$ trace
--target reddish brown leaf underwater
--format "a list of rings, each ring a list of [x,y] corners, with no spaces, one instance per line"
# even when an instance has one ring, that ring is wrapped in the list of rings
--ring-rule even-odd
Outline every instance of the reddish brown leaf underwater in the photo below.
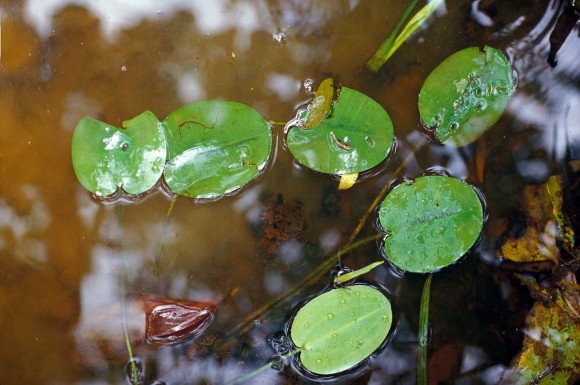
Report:
[[[200,302],[183,299],[176,299],[150,294],[143,294],[137,297],[129,298],[125,301],[126,323],[127,334],[130,342],[133,356],[146,355],[164,346],[176,344],[198,336],[204,332],[214,319],[217,311],[216,304],[209,302]],[[123,317],[122,304],[118,302],[101,308],[97,311],[82,315],[73,335],[77,349],[77,356],[74,360],[82,366],[95,371],[103,370],[110,365],[121,365],[127,362],[129,358],[123,326]]]

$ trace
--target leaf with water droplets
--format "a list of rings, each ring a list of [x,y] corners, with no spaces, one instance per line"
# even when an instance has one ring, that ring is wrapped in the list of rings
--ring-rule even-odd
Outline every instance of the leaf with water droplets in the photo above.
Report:
[[[356,285],[343,288],[333,289],[314,298],[300,309],[292,322],[290,332],[292,341],[300,350],[299,358],[305,368],[313,373],[324,375],[335,374],[351,369],[360,364],[378,349],[384,342],[390,330],[392,323],[392,310],[390,302],[384,294],[370,286],[362,285]]]
[[[386,111],[377,103],[366,95],[346,87],[342,87],[337,101],[332,107],[330,114],[315,127],[308,129],[297,126],[290,128],[287,137],[287,144],[290,151],[299,163],[318,172],[341,175],[358,173],[368,170],[377,165],[385,159],[389,153],[393,142],[393,128],[391,120]]]
[[[158,120],[152,112],[146,111],[133,119],[123,122],[123,130],[87,116],[82,119],[75,128],[72,141],[72,160],[74,169],[79,181],[86,189],[99,196],[107,196],[113,194],[120,188],[130,194],[141,194],[154,186],[162,175],[166,159],[166,138]]]
[[[272,140],[271,130],[264,118],[256,111],[250,107],[236,102],[211,100],[192,103],[180,108],[169,115],[163,122],[167,136],[168,148],[168,161],[165,173],[165,179],[169,187],[178,194],[194,198],[215,198],[232,192],[251,182],[264,168],[271,152]]]
[[[483,51],[476,47],[466,48],[450,56],[432,71],[425,81],[419,95],[419,110],[421,119],[425,125],[435,130],[435,136],[442,143],[454,146],[463,146],[476,140],[500,118],[508,103],[515,86],[515,80],[511,64],[506,56],[499,50],[486,46]]]
[[[478,238],[483,224],[483,209],[478,195],[471,186],[455,178],[440,176],[425,176],[398,185],[389,193],[382,203],[379,213],[380,224],[388,234],[385,244],[385,251],[388,259],[402,270],[423,273],[436,271],[455,262],[469,250]]]

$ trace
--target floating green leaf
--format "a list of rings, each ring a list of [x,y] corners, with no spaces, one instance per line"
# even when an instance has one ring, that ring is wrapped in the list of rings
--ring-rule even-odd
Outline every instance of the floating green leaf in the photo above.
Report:
[[[123,122],[124,129],[117,128],[87,116],[82,119],[75,128],[72,141],[72,159],[75,172],[79,181],[86,189],[99,196],[107,196],[112,194],[122,187],[128,194],[139,194],[148,190],[156,184],[162,174],[166,158],[166,138],[158,120],[153,113],[147,111],[130,120]]]
[[[316,171],[331,174],[349,174],[362,172],[375,166],[385,159],[389,153],[393,140],[393,127],[390,118],[385,110],[377,103],[366,95],[346,87],[342,87],[340,94],[330,113],[320,124],[313,128],[307,129],[296,126],[289,130],[287,138],[287,145],[293,156],[303,165]]]
[[[168,144],[168,161],[165,173],[165,179],[169,187],[178,194],[194,198],[214,198],[234,191],[244,186],[257,176],[266,165],[271,151],[272,141],[271,131],[267,123],[259,113],[250,107],[236,102],[226,101],[200,101],[185,106],[171,113],[163,122],[165,126]]]
[[[382,293],[371,287],[363,285],[357,285],[344,288],[333,289],[313,299],[297,312],[291,326],[291,338],[296,346],[300,349],[300,359],[305,368],[314,373],[324,375],[339,373],[352,368],[362,362],[374,352],[384,341],[387,336],[392,324],[392,311],[390,302]]]
[[[483,51],[477,47],[473,47],[462,50],[450,56],[431,72],[424,83],[419,95],[419,108],[420,116],[425,125],[435,129],[436,138],[442,143],[457,146],[462,146],[470,143],[477,139],[499,119],[507,105],[515,85],[512,67],[507,57],[499,50],[486,46]]]
[[[467,252],[478,238],[483,224],[483,212],[481,202],[477,194],[471,186],[455,178],[440,176],[424,176],[398,185],[384,199],[379,212],[380,224],[388,233],[385,245],[386,255],[394,264],[405,271],[425,273],[437,270],[453,263]]]

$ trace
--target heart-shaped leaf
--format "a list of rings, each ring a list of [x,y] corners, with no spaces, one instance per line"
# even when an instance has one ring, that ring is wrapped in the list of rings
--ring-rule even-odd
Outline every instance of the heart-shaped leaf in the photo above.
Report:
[[[398,185],[389,193],[382,203],[379,213],[380,224],[388,234],[385,244],[386,254],[390,261],[403,270],[422,273],[435,271],[455,262],[468,251],[478,238],[483,224],[483,209],[478,195],[471,186],[455,178],[440,176],[424,176]]]
[[[215,100],[195,102],[178,109],[172,113],[163,121],[166,131],[168,146],[168,161],[165,172],[165,179],[169,187],[178,194],[194,198],[214,198],[234,191],[244,186],[257,176],[266,165],[271,151],[272,141],[271,131],[267,123],[259,113],[250,107],[236,102]]]
[[[152,112],[147,111],[132,119],[122,123],[125,129],[117,128],[87,116],[82,119],[75,128],[72,141],[72,159],[75,172],[79,181],[86,189],[99,196],[107,196],[113,194],[121,187],[129,194],[140,194],[152,188],[161,177],[166,159],[166,138],[158,120]]]
[[[393,142],[393,127],[390,118],[385,110],[377,103],[366,95],[346,87],[342,87],[337,101],[332,107],[330,114],[315,127],[307,129],[297,126],[290,129],[287,136],[287,145],[292,154],[300,163],[309,168],[319,172],[331,174],[353,174],[369,170],[384,160],[389,153]]]
[[[477,139],[498,120],[507,106],[515,85],[513,70],[508,58],[499,50],[486,46],[483,51],[476,47],[464,49],[450,56],[432,71],[425,81],[419,95],[419,110],[421,119],[426,126],[435,129],[435,134],[438,140],[442,143],[454,146],[462,146],[470,143]]]
[[[300,360],[305,368],[313,373],[324,375],[335,374],[352,368],[364,361],[383,344],[390,330],[392,323],[392,309],[389,300],[379,291],[371,287],[363,285],[354,285],[349,287],[330,290],[314,298],[300,309],[292,322],[290,331],[292,341],[300,350]]]

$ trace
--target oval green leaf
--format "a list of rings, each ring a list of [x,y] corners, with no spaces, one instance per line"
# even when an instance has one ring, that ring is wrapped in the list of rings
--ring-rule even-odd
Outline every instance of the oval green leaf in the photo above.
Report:
[[[371,287],[362,285],[357,285],[344,288],[333,289],[314,298],[298,311],[292,323],[290,331],[292,341],[300,350],[300,359],[304,367],[314,373],[322,375],[336,374],[352,368],[359,364],[371,355],[384,341],[387,336],[392,324],[392,309],[389,300],[379,291]]]
[[[259,113],[250,107],[236,102],[211,100],[192,103],[172,112],[163,122],[165,127],[168,144],[168,161],[165,172],[165,179],[169,187],[178,194],[194,198],[215,198],[232,192],[244,186],[257,176],[266,165],[271,151],[272,141],[271,131],[267,123]]]
[[[366,95],[346,87],[342,87],[338,100],[333,106],[329,115],[316,127],[307,129],[297,126],[290,129],[287,136],[287,146],[292,154],[302,165],[319,172],[330,174],[350,174],[362,172],[370,169],[384,160],[389,153],[393,142],[393,128],[391,120],[386,111],[377,103]]]
[[[512,67],[507,57],[499,50],[486,46],[483,51],[476,47],[467,48],[452,55],[446,59],[432,71],[425,81],[419,95],[419,110],[421,119],[426,126],[435,129],[436,138],[442,143],[454,146],[462,146],[473,142],[495,123],[505,110],[515,86],[515,81]]]
[[[82,119],[75,128],[72,140],[72,158],[74,170],[80,183],[88,190],[99,196],[107,196],[116,192],[120,187],[130,194],[140,194],[152,188],[161,177],[166,159],[166,138],[160,123],[152,112],[147,111],[132,119],[122,123],[126,129],[117,128],[87,116]]]
[[[388,234],[385,244],[385,252],[390,261],[404,271],[424,273],[438,270],[455,262],[468,251],[478,238],[483,225],[483,209],[478,195],[470,185],[451,177],[437,176],[418,177],[414,182],[405,182],[395,187],[384,200],[379,211],[380,224]]]

